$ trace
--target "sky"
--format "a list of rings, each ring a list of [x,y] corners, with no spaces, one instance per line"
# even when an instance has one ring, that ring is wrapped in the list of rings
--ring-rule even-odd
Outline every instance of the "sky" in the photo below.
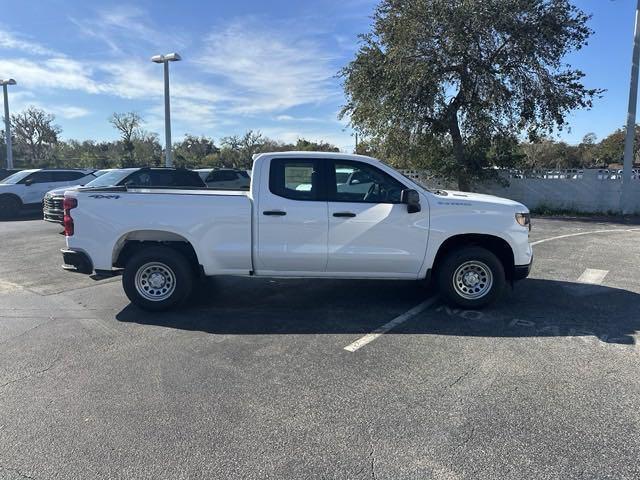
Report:
[[[122,2],[74,0],[0,0],[0,78],[15,78],[19,85],[9,87],[12,113],[34,105],[55,114],[63,138],[109,140],[119,137],[107,120],[113,112],[137,111],[145,121],[144,128],[163,136],[163,84],[162,67],[149,61],[152,54],[179,52],[184,61],[170,64],[172,132],[174,143],[187,134],[210,136],[215,139],[253,129],[278,140],[294,142],[299,138],[329,141],[345,151],[353,151],[353,132],[336,117],[345,101],[337,71],[353,58],[358,47],[358,34],[369,31],[376,0],[202,0]],[[566,62],[586,72],[585,85],[607,90],[590,111],[576,111],[569,116],[570,129],[558,133],[559,139],[578,144],[585,134],[593,132],[601,139],[625,123],[627,104],[636,0],[575,0],[575,4],[593,15],[590,25],[595,32],[587,47],[570,55]]]

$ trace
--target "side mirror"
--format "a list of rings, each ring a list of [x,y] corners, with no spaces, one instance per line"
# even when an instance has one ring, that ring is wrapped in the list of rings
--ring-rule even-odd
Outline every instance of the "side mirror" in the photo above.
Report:
[[[28,179],[24,182],[25,186],[31,186],[33,183],[33,179]]]
[[[401,192],[401,202],[407,205],[407,210],[410,214],[419,212],[421,211],[420,198],[419,194],[416,190],[410,189],[406,189]]]

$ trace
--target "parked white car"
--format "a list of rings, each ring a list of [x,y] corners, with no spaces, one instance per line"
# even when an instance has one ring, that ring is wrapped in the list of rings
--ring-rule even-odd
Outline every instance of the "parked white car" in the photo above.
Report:
[[[18,172],[0,181],[0,216],[9,217],[17,215],[23,207],[38,206],[42,204],[45,194],[49,191],[56,188],[81,184],[85,184],[96,178],[94,169],[86,170],[64,169],[30,169]]]
[[[528,208],[518,202],[486,195],[449,191],[431,191],[371,157],[333,153],[284,152],[259,155],[255,158],[250,192],[116,187],[67,191],[64,200],[64,220],[67,248],[62,252],[66,268],[85,273],[108,275],[123,273],[123,288],[131,301],[148,310],[164,310],[187,300],[197,276],[236,275],[256,277],[303,277],[420,280],[433,276],[447,301],[466,308],[478,308],[498,299],[506,283],[527,277],[533,259],[529,240],[530,220]],[[300,191],[299,185],[311,186]]]

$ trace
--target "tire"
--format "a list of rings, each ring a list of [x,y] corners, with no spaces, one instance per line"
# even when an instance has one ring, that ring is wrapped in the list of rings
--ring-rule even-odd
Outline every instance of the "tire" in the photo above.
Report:
[[[7,218],[13,218],[17,217],[20,212],[22,208],[22,203],[19,198],[15,197],[12,195],[4,195],[0,197],[0,218],[6,219]]]
[[[481,247],[465,247],[448,254],[442,261],[437,269],[437,284],[441,294],[446,303],[466,309],[478,309],[491,304],[500,298],[506,285],[504,267],[501,261],[490,251]]]
[[[123,287],[127,296],[132,303],[145,310],[152,311],[161,311],[168,310],[181,304],[189,297],[193,289],[194,277],[194,272],[186,258],[179,251],[163,246],[142,249],[132,256],[126,264],[122,279]]]

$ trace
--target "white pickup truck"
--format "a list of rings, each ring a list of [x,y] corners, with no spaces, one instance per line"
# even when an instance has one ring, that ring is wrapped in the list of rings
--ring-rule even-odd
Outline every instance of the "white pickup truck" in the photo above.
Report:
[[[528,208],[518,202],[491,196],[451,191],[430,191],[381,162],[370,157],[335,153],[283,152],[258,155],[254,160],[250,191],[116,187],[67,191],[64,202],[64,220],[67,248],[62,251],[66,268],[89,274],[108,275],[123,274],[123,287],[130,301],[147,310],[165,310],[188,299],[195,279],[200,276],[236,275],[261,277],[423,280],[433,277],[446,301],[465,308],[479,308],[497,299],[507,283],[527,277],[533,258],[529,241],[530,219]]]

